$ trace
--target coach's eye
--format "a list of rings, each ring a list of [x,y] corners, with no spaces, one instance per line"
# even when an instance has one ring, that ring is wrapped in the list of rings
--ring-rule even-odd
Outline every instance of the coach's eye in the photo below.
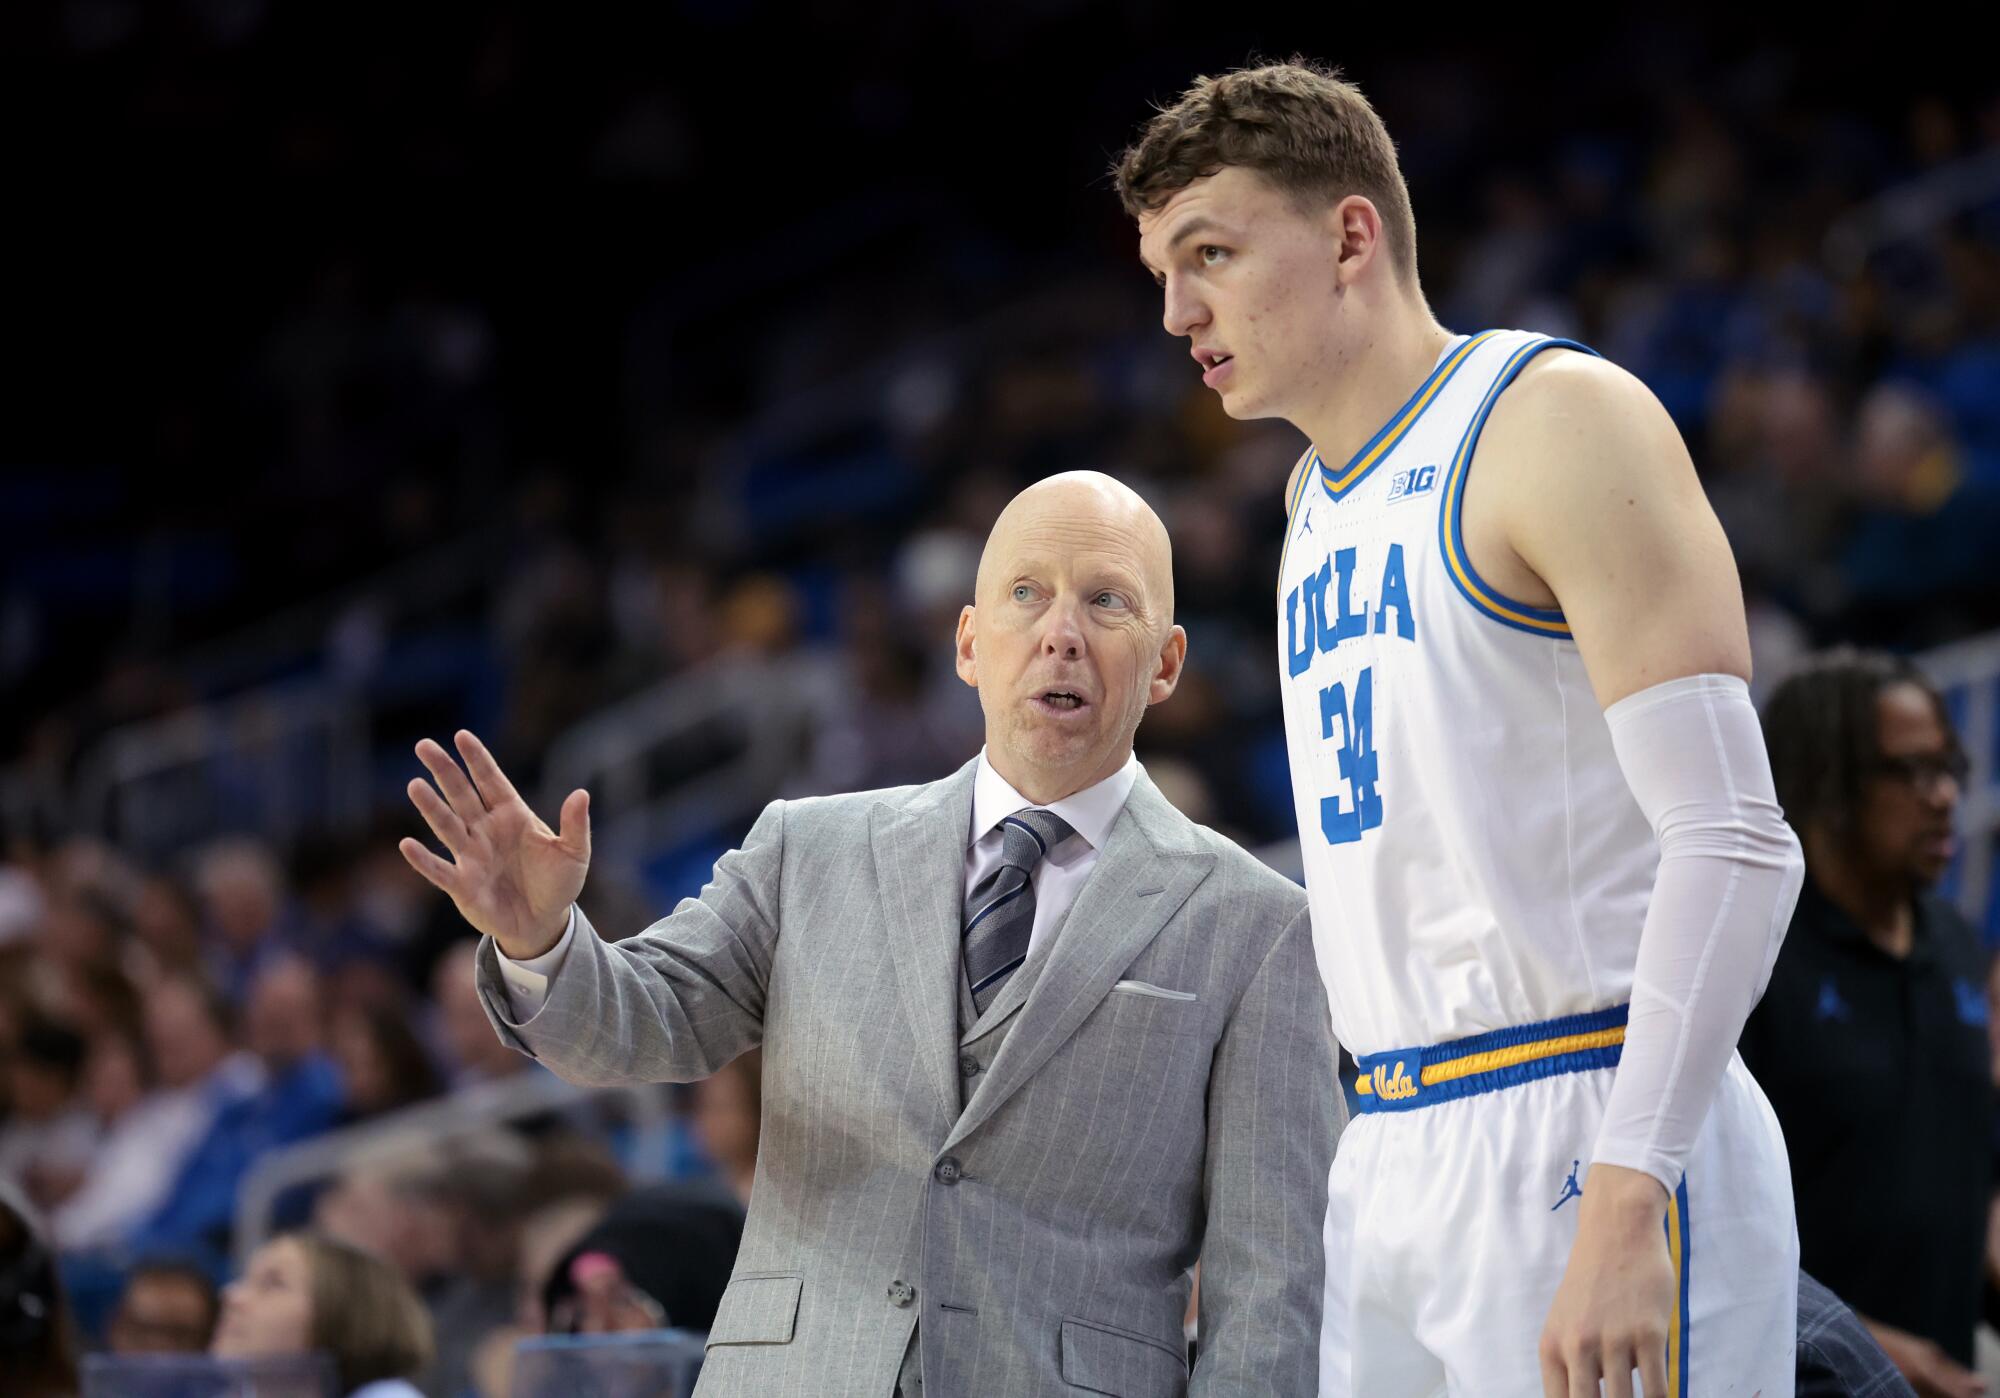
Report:
[[[1012,595],[1014,600],[1018,602],[1026,602],[1032,599],[1033,594],[1031,588],[1024,584],[1018,584],[1013,588]]]
[[[1093,600],[1096,605],[1111,608],[1122,608],[1127,605],[1125,598],[1120,594],[1107,590],[1096,594]]]

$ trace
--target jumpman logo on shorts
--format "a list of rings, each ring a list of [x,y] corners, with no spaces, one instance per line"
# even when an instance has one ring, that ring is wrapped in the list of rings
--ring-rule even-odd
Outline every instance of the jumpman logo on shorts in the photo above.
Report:
[[[1572,1169],[1562,1188],[1562,1194],[1552,1207],[1551,1213],[1573,1198],[1581,1199],[1582,1193],[1577,1177],[1580,1161],[1573,1161]]]

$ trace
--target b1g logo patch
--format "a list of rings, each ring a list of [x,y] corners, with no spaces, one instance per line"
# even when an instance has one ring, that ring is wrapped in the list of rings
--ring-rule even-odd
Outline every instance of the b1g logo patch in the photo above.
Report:
[[[1391,503],[1428,493],[1436,486],[1439,470],[1437,465],[1428,465],[1397,472],[1392,478],[1386,502]]]

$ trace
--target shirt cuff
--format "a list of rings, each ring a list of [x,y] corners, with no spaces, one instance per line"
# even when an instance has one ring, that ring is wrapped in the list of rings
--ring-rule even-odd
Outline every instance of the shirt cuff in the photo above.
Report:
[[[523,1022],[537,1014],[547,999],[549,981],[559,970],[568,952],[576,925],[576,908],[572,903],[565,930],[555,945],[545,953],[523,961],[515,961],[495,947],[495,952],[510,1008],[516,1020]]]

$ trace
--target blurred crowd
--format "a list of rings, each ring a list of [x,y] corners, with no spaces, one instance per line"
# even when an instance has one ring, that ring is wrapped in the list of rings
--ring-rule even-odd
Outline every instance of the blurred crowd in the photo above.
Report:
[[[413,739],[475,726],[528,791],[565,733],[660,684],[741,664],[788,676],[804,716],[771,789],[592,884],[598,925],[634,929],[702,878],[765,797],[931,779],[977,749],[979,708],[952,672],[948,639],[990,521],[1025,480],[1086,465],[1134,483],[1167,519],[1191,661],[1178,695],[1139,734],[1149,773],[1188,814],[1258,847],[1293,834],[1272,644],[1279,485],[1302,444],[1283,426],[1229,423],[1171,339],[1099,167],[1158,93],[1179,90],[1193,61],[1075,3],[972,18],[943,6],[866,42],[832,24],[807,69],[774,54],[759,90],[814,90],[829,54],[855,60],[810,118],[828,153],[741,191],[726,173],[769,161],[765,137],[735,121],[743,72],[712,55],[757,33],[757,7],[673,6],[705,39],[551,33],[523,7],[498,5],[464,32],[412,16],[389,32],[266,4],[67,0],[13,12],[0,27],[46,61],[23,81],[102,183],[212,190],[215,217],[248,209],[243,176],[290,192],[440,177],[464,198],[421,195],[390,230],[314,210],[249,245],[192,223],[111,257],[100,228],[51,253],[43,366],[0,450],[0,799],[0,1171],[44,1217],[91,1344],[196,1349],[209,1341],[244,1177],[267,1153],[474,1085],[541,1073],[492,1035],[473,993],[467,930],[397,856]],[[1789,50],[1617,31],[1564,73],[1560,103],[1535,101],[1527,45],[1413,56],[1362,30],[1343,59],[1398,134],[1418,216],[1424,284],[1450,327],[1524,326],[1579,338],[1643,377],[1678,420],[1743,567],[1762,694],[1813,648],[1847,639],[1909,652],[2000,627],[2000,102],[1941,63],[1852,85]],[[651,1318],[698,1327],[755,1160],[755,1065],[681,1095],[670,1159],[621,1159],[615,1134],[552,1118],[414,1142],[281,1196],[276,1223],[379,1255],[410,1283],[436,1336],[419,1381],[430,1394],[505,1391],[496,1355],[516,1333]],[[248,799],[200,813],[186,842],[117,841],[81,790],[109,736],[212,700],[311,682],[362,717],[361,800],[337,821],[273,827]],[[980,174],[939,132],[971,142],[1029,55],[1077,100],[1027,103],[1009,147],[1047,152],[1047,169]],[[648,755],[648,781],[666,789],[731,741],[706,725]],[[523,244],[515,181],[577,210],[545,247]],[[921,61],[924,48],[977,23],[963,66]],[[689,1242],[690,1275],[658,1277],[660,1229]]]
[[[214,1288],[233,1273],[242,1186],[266,1154],[472,1087],[543,1073],[495,1037],[474,994],[469,933],[427,915],[393,928],[369,912],[413,897],[400,857],[333,864],[344,893],[297,881],[266,844],[239,836],[195,852],[185,877],[137,869],[108,848],[72,841],[41,864],[8,868],[0,949],[0,1174],[43,1221],[84,1336],[116,1353],[206,1350],[218,1319]],[[385,1260],[421,1300],[435,1344],[420,1378],[429,1393],[505,1393],[506,1356],[519,1334],[608,1324],[579,1304],[569,1265],[584,1240],[665,1309],[653,1321],[703,1329],[726,1278],[755,1159],[759,1115],[755,1055],[681,1095],[662,1157],[639,1160],[616,1128],[557,1107],[527,1120],[389,1133],[368,1140],[329,1174],[281,1193],[263,1227],[299,1227]]]

